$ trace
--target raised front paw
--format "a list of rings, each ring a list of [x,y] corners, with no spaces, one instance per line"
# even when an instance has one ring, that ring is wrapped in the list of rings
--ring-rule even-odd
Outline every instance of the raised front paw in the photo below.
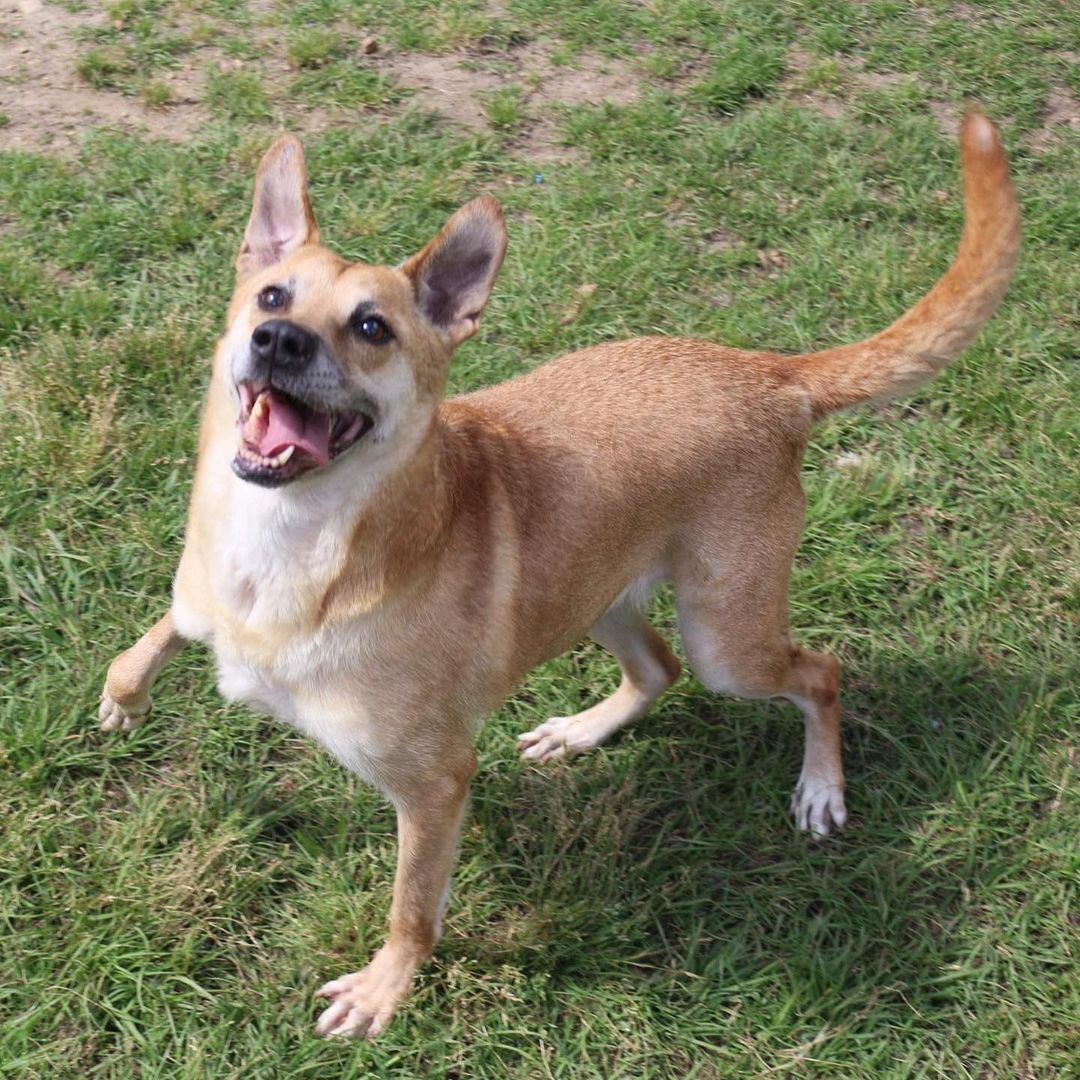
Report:
[[[98,716],[100,729],[105,732],[130,732],[143,723],[150,711],[151,703],[150,696],[126,701],[122,704],[113,698],[106,687],[102,694]]]
[[[322,986],[315,995],[332,1001],[320,1016],[315,1028],[316,1035],[373,1038],[387,1026],[400,1003],[408,993],[417,964],[413,962],[404,962],[386,947],[376,953],[369,965],[361,971],[345,975]]]

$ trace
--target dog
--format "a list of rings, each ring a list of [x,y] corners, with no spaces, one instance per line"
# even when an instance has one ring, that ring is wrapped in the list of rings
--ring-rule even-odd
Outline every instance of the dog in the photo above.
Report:
[[[168,614],[110,665],[98,717],[104,731],[128,731],[146,717],[157,672],[190,640],[206,642],[215,654],[221,693],[291,723],[384,793],[397,811],[399,851],[388,937],[366,967],[324,984],[317,1035],[374,1036],[387,1025],[438,940],[475,754],[477,724],[537,665],[590,636],[616,656],[623,678],[614,694],[575,716],[549,718],[518,739],[523,758],[539,763],[586,751],[641,717],[680,674],[680,662],[640,612],[652,587],[672,583],[685,656],[710,692],[792,701],[805,717],[805,758],[791,805],[798,827],[822,836],[846,823],[836,658],[800,648],[789,635],[787,587],[805,511],[799,471],[810,429],[826,413],[907,392],[936,373],[972,341],[1006,292],[1021,246],[1018,207],[999,133],[983,113],[972,107],[961,129],[966,221],[955,261],[931,291],[886,330],[862,342],[795,357],[659,336],[603,344],[564,356],[507,382],[445,401],[451,354],[475,332],[503,259],[508,238],[499,204],[485,195],[462,206],[424,248],[396,268],[349,262],[324,246],[309,202],[305,160],[298,140],[285,135],[268,150],[257,171],[252,210],[236,262],[236,283],[206,397],[185,542]]]

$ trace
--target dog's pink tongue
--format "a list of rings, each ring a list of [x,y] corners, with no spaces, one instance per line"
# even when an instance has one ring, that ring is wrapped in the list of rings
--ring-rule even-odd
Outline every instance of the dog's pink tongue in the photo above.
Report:
[[[259,396],[265,407],[263,411],[258,400],[243,430],[244,442],[266,457],[275,457],[291,445],[308,454],[321,466],[329,462],[329,434],[327,417],[317,413],[307,414],[270,388]]]

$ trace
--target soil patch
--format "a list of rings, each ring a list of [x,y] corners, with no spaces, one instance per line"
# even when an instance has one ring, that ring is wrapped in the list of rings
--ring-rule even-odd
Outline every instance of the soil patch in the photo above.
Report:
[[[929,108],[937,123],[939,129],[949,140],[954,141],[958,140],[964,110],[955,104],[938,101],[929,101]]]
[[[121,93],[91,88],[76,73],[81,47],[77,34],[86,28],[105,24],[102,12],[73,12],[41,0],[0,0],[4,30],[0,43],[0,80],[3,86],[0,107],[8,121],[0,130],[0,150],[44,150],[65,155],[77,154],[86,129],[101,126],[141,132],[178,141],[190,138],[207,119],[207,112],[195,103],[190,89],[191,73],[175,73],[179,101],[162,108],[152,108]]]
[[[789,99],[802,107],[810,109],[832,119],[841,119],[846,111],[844,101],[838,96],[807,87],[806,80],[816,60],[812,54],[798,47],[791,47],[785,57],[786,73],[779,86]]]
[[[268,54],[247,62],[229,59],[212,46],[196,46],[180,66],[154,75],[172,91],[170,103],[156,108],[118,91],[91,88],[78,74],[77,67],[86,45],[79,35],[88,28],[104,26],[106,17],[99,9],[74,12],[44,0],[0,0],[0,10],[6,17],[0,43],[0,80],[5,124],[0,127],[0,150],[46,151],[64,156],[76,155],[89,128],[104,127],[182,142],[194,136],[211,119],[206,103],[206,74],[216,67],[257,69],[271,98],[283,109],[286,122],[299,131],[319,131],[356,119],[336,109],[295,108],[287,93],[291,71],[277,42],[267,41]],[[553,64],[549,46],[530,42],[494,52],[467,48],[444,54],[380,51],[362,58],[411,93],[411,100],[466,130],[491,131],[488,109],[493,95],[513,87],[518,91],[520,118],[507,129],[521,150],[539,162],[571,158],[574,151],[559,145],[558,112],[548,106],[627,104],[639,98],[642,78],[630,64],[586,53],[575,57],[572,65]],[[257,38],[270,36],[260,27]]]
[[[493,94],[515,86],[521,94],[522,120],[517,126],[518,143],[526,155],[538,160],[567,158],[572,152],[558,143],[558,118],[546,106],[599,105],[605,103],[627,105],[639,99],[643,78],[628,64],[588,53],[575,56],[574,66],[553,64],[548,48],[535,42],[492,54],[469,50],[445,54],[408,53],[380,55],[377,60],[380,68],[412,93],[412,100],[467,130],[490,130],[488,104]]]
[[[1040,153],[1060,144],[1070,131],[1073,135],[1080,133],[1080,103],[1068,87],[1060,84],[1051,88],[1046,100],[1041,126],[1029,135],[1027,142],[1031,149]]]

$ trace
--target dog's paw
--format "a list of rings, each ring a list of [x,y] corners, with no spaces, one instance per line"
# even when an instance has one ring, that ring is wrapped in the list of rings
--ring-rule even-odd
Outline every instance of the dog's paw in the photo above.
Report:
[[[130,732],[143,723],[150,712],[151,702],[149,696],[137,701],[122,704],[113,698],[106,689],[102,695],[98,716],[100,729],[105,732]]]
[[[399,961],[385,946],[362,971],[348,974],[327,983],[317,991],[315,996],[328,999],[332,1002],[323,1012],[316,1023],[315,1034],[324,1037],[373,1038],[387,1026],[400,1003],[408,993],[416,965]]]
[[[847,819],[843,786],[826,780],[808,777],[804,773],[800,778],[792,797],[791,810],[799,830],[812,832],[815,837],[823,837],[843,828]]]
[[[540,762],[554,760],[591,749],[603,741],[598,730],[586,719],[579,715],[566,717],[552,717],[531,731],[518,735],[517,748],[523,759]]]

